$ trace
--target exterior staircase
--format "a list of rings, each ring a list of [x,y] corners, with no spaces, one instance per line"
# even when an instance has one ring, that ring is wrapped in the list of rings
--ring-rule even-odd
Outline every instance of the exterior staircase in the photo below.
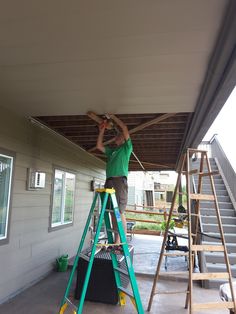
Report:
[[[236,277],[236,212],[225,185],[221,175],[221,174],[213,176],[221,217],[230,264],[231,264],[232,277]],[[201,226],[200,226],[202,234],[201,238],[202,244],[207,244],[209,245],[217,242],[221,243],[219,230],[217,220],[215,207],[212,201],[200,201],[201,221]],[[225,262],[223,252],[202,252],[199,257],[200,263],[201,272],[221,272],[226,270]],[[209,177],[203,177],[202,186],[202,194],[212,194],[212,191]],[[213,280],[202,282],[205,288],[217,287],[226,281]],[[216,162],[214,158],[210,158],[211,170],[214,171],[219,171]],[[200,163],[197,159],[192,165],[193,169]],[[197,187],[198,182],[196,177],[194,177],[194,183]]]

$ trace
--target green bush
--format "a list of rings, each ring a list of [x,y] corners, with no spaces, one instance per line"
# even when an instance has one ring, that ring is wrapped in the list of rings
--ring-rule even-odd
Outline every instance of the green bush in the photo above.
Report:
[[[167,226],[167,222],[165,221],[163,221],[160,226],[161,230],[164,231],[165,231]],[[174,220],[171,220],[169,226],[169,230],[175,229],[174,228],[175,224]]]
[[[161,231],[161,229],[160,224],[150,223],[137,222],[135,225],[134,230],[148,230]]]

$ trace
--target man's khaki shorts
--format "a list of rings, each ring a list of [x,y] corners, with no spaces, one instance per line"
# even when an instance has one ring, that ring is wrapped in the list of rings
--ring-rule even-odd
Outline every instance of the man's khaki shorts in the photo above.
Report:
[[[105,188],[114,188],[116,192],[116,197],[120,213],[124,213],[125,210],[127,205],[128,197],[128,189],[127,178],[123,176],[124,177],[113,177],[107,178],[105,184]]]

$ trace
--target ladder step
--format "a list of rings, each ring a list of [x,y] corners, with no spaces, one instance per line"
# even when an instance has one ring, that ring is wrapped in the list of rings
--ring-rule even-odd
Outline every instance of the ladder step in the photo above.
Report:
[[[191,175],[199,173],[199,169],[191,169],[193,170],[186,171],[182,171],[183,176],[184,175],[188,175],[187,174]]]
[[[104,243],[106,244],[102,243],[97,243],[96,246],[101,247],[117,246],[120,246],[125,244],[127,244],[123,242],[123,243],[118,244],[120,245],[116,245],[113,243]]]
[[[118,290],[122,291],[124,293],[129,296],[129,297],[134,298],[134,296],[132,292],[125,288],[120,286],[119,288],[118,286]]]
[[[207,151],[206,150],[202,150],[193,148],[188,148],[188,150],[191,154],[191,152],[194,153],[202,153],[206,155]]]
[[[107,227],[107,231],[110,232],[119,234],[119,232],[118,231],[113,229],[108,229]]]
[[[76,312],[77,310],[77,306],[74,304],[73,304],[71,300],[67,298],[65,298],[66,301],[68,305],[74,309]]]
[[[197,169],[191,169],[193,170],[189,170],[188,173],[186,170],[186,175],[187,173],[191,175],[191,174],[195,174],[199,172],[199,170]]]
[[[129,276],[128,272],[126,270],[122,269],[119,267],[114,267],[114,270],[119,272],[127,276]]]
[[[86,255],[82,253],[80,253],[79,256],[85,260],[89,262],[90,258]]]
[[[203,177],[207,176],[218,175],[219,175],[219,171],[213,171],[211,172],[207,172],[209,173],[204,172],[206,173],[202,172],[199,172],[199,175]]]
[[[158,291],[154,292],[155,296],[157,294],[185,294],[190,292],[186,290],[181,290],[183,291]]]
[[[198,214],[194,213],[190,213],[191,217],[192,216],[200,217],[200,213]]]
[[[208,201],[206,200],[212,201],[216,200],[215,199],[214,195],[201,194],[197,194],[191,193],[190,196],[191,199],[198,200],[203,200]]]
[[[216,175],[220,174],[219,173],[219,171],[205,172],[201,172],[197,169],[192,169],[194,170],[191,170],[188,172],[190,175],[195,174],[193,175],[198,175],[202,177]],[[185,172],[184,170],[183,174],[187,174],[186,170]]]
[[[112,209],[106,209],[105,212],[112,213],[114,213],[114,210]]]
[[[220,252],[224,252],[224,246],[222,245],[192,245],[191,248],[192,251],[203,251]]]
[[[171,276],[186,275],[189,275],[189,272],[187,271],[180,271],[176,272],[178,271],[174,272],[170,271],[171,272],[163,272],[159,273],[159,275],[165,277],[163,276],[168,276],[166,277]]]
[[[163,253],[163,255],[168,257],[171,256],[187,256],[190,254],[187,252],[181,252],[173,253],[165,252],[167,253]]]
[[[111,188],[112,189],[106,188],[102,188],[100,189],[96,189],[95,191],[99,193],[103,193],[114,194],[115,193],[115,189]]]
[[[228,279],[229,277],[229,273],[225,272],[221,272],[223,273],[192,273],[192,280],[199,280],[216,279]]]
[[[221,301],[223,302],[217,302],[205,303],[193,304],[192,307],[193,310],[210,309],[228,309],[226,308],[230,309],[234,308],[234,302],[225,302]]]

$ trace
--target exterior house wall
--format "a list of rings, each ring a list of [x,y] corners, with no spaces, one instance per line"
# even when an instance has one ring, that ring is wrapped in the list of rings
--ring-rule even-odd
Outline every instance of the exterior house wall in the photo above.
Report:
[[[1,271],[0,282],[0,304],[38,280],[52,270],[56,258],[65,253],[72,257],[76,252],[78,246],[93,197],[93,192],[90,191],[90,181],[94,179],[104,180],[104,163],[55,134],[30,123],[26,118],[17,116],[5,109],[0,108],[0,148],[11,151],[15,154],[13,182],[11,197],[11,209],[9,237],[9,243],[0,246],[0,267]],[[56,231],[49,231],[50,206],[53,180],[53,169],[54,165],[74,171],[76,175],[75,208],[73,225]],[[27,168],[34,168],[46,173],[46,186],[43,190],[30,191],[26,190]]]
[[[153,194],[154,192],[154,181],[151,173],[147,173],[138,171],[136,172],[134,171],[129,173],[128,180],[129,193],[128,200],[128,204],[133,205],[135,205],[134,204],[143,206],[146,201],[145,191],[152,191]]]

